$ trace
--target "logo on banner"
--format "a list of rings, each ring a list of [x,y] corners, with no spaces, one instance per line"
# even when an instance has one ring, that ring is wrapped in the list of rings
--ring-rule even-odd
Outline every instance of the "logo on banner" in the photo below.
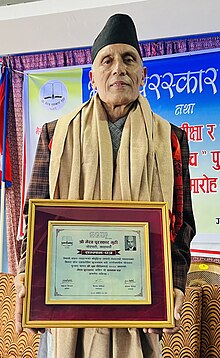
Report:
[[[65,104],[67,99],[68,93],[66,87],[63,82],[62,82],[58,80],[50,80],[43,85],[40,90],[40,100],[44,108],[45,108],[52,111],[56,110],[60,110]]]

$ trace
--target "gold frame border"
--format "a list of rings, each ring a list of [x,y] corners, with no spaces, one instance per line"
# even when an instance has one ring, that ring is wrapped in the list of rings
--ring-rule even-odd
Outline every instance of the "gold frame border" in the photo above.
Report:
[[[25,276],[26,295],[24,299],[23,307],[22,326],[26,328],[34,328],[38,327],[43,328],[52,328],[65,327],[69,328],[73,327],[78,328],[125,328],[129,327],[134,328],[170,328],[174,327],[174,301],[173,292],[172,269],[171,252],[169,223],[168,204],[164,202],[125,201],[97,200],[63,200],[57,199],[53,200],[49,199],[29,199],[29,223],[27,239],[27,252]],[[30,299],[31,293],[32,271],[34,235],[35,211],[35,206],[55,206],[100,207],[104,207],[139,208],[152,208],[161,209],[163,230],[164,263],[164,267],[166,291],[166,304],[167,320],[161,321],[94,321],[55,321],[30,321]]]

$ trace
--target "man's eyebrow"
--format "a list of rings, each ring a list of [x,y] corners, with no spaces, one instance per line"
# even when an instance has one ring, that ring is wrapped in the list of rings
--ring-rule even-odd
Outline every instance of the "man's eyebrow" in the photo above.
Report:
[[[109,57],[113,57],[112,56],[110,53],[106,53],[105,55],[104,53],[100,60],[101,62],[107,58]]]
[[[135,59],[137,58],[136,53],[132,51],[127,51],[123,53],[122,54],[123,57],[130,56]]]
[[[123,57],[130,56],[134,58],[137,58],[137,56],[135,52],[127,50],[127,51],[121,53],[122,58]],[[114,54],[107,52],[102,54],[104,55],[101,57],[101,61],[108,57],[114,57]]]

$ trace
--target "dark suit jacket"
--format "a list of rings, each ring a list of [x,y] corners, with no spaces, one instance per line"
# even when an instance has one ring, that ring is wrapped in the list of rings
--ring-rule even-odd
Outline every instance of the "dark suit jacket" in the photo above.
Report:
[[[181,289],[183,291],[185,290],[186,278],[190,263],[190,243],[195,233],[195,224],[192,209],[190,187],[190,181],[188,165],[189,161],[189,152],[188,143],[185,132],[179,128],[173,125],[171,125],[180,143],[182,156],[182,161],[184,196],[183,224],[177,235],[175,241],[172,245],[172,254],[173,276],[174,287]],[[33,168],[32,175],[28,190],[24,212],[26,216],[28,212],[28,200],[31,198],[49,198],[49,170],[50,152],[48,145],[53,135],[57,120],[45,124],[42,128],[42,132],[39,140]],[[24,237],[21,253],[20,267],[19,271],[21,272],[25,269],[26,243],[26,237]]]

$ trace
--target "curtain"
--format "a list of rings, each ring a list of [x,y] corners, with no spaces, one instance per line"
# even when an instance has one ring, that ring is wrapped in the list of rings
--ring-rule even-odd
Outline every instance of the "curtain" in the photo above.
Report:
[[[2,60],[9,65],[11,69],[11,84],[9,102],[8,125],[8,137],[12,163],[12,187],[6,190],[6,196],[7,232],[8,260],[8,269],[10,273],[16,273],[19,260],[20,242],[17,241],[17,235],[19,219],[21,207],[22,160],[23,140],[23,114],[22,101],[23,71],[28,70],[90,64],[91,64],[91,52],[90,48],[84,48],[82,49],[72,49],[30,54],[7,56]],[[149,57],[163,55],[167,55],[192,51],[205,50],[220,47],[220,36],[215,35],[184,38],[176,39],[153,41],[146,41],[139,43],[143,57]]]

